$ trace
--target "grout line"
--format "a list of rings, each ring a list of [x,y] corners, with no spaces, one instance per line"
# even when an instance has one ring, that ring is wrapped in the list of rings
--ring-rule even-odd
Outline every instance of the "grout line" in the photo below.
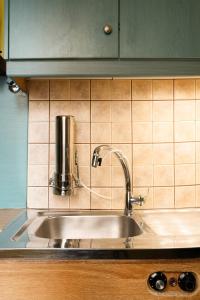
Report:
[[[93,188],[118,188],[122,189],[126,190],[125,189],[124,185],[108,186],[100,186],[94,185],[90,187]],[[162,188],[170,188],[168,187],[172,188],[174,186],[172,185],[156,185],[151,187]],[[28,187],[35,188],[47,188],[47,186],[45,185],[37,186],[39,185],[28,185]],[[194,184],[190,184],[178,185],[175,187],[184,187],[193,186],[195,187],[196,186],[195,182]],[[137,186],[133,185],[134,189],[137,188],[149,188],[149,186]]]

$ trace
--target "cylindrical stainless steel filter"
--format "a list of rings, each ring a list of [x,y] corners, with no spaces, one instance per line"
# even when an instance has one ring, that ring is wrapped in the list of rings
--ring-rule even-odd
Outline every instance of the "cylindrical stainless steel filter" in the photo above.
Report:
[[[56,138],[56,144],[55,148],[56,158],[56,163],[54,177],[52,182],[53,190],[54,194],[63,196],[72,192],[74,187],[74,182],[75,160],[75,120],[73,116],[56,116],[56,128],[55,132]]]

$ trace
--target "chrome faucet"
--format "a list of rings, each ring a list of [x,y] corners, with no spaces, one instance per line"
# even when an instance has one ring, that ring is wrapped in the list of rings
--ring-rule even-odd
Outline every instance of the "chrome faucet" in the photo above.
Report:
[[[110,153],[114,153],[119,160],[122,166],[124,172],[125,180],[126,191],[125,198],[125,205],[124,214],[128,216],[132,215],[132,209],[134,204],[143,205],[144,201],[144,198],[140,196],[138,197],[133,197],[132,195],[132,191],[131,178],[129,170],[128,163],[126,158],[120,150],[110,147],[112,146],[106,145],[100,145],[95,148],[93,153],[92,162],[92,166],[96,168],[97,166],[101,166],[103,157],[100,154],[101,151],[106,150],[112,152]]]

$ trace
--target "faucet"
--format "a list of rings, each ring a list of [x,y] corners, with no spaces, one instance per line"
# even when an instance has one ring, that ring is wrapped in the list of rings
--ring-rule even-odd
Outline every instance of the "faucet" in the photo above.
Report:
[[[138,197],[133,197],[132,192],[131,178],[127,160],[126,158],[121,151],[114,148],[108,145],[100,145],[95,148],[93,153],[92,162],[92,167],[94,167],[101,166],[103,157],[99,153],[103,150],[111,151],[109,152],[114,153],[119,160],[122,166],[124,172],[125,180],[126,191],[125,198],[125,205],[124,214],[127,216],[131,216],[132,214],[133,205],[136,204],[141,206],[144,202],[144,198],[140,196]]]

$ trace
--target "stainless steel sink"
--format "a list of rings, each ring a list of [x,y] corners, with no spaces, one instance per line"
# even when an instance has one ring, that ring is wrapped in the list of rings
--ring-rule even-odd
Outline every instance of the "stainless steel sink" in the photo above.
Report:
[[[123,238],[132,237],[141,234],[142,232],[140,228],[136,222],[131,218],[126,216],[108,215],[76,215],[70,216],[63,215],[65,216],[54,216],[46,217],[34,233],[36,237],[51,239],[95,239],[118,238]]]

